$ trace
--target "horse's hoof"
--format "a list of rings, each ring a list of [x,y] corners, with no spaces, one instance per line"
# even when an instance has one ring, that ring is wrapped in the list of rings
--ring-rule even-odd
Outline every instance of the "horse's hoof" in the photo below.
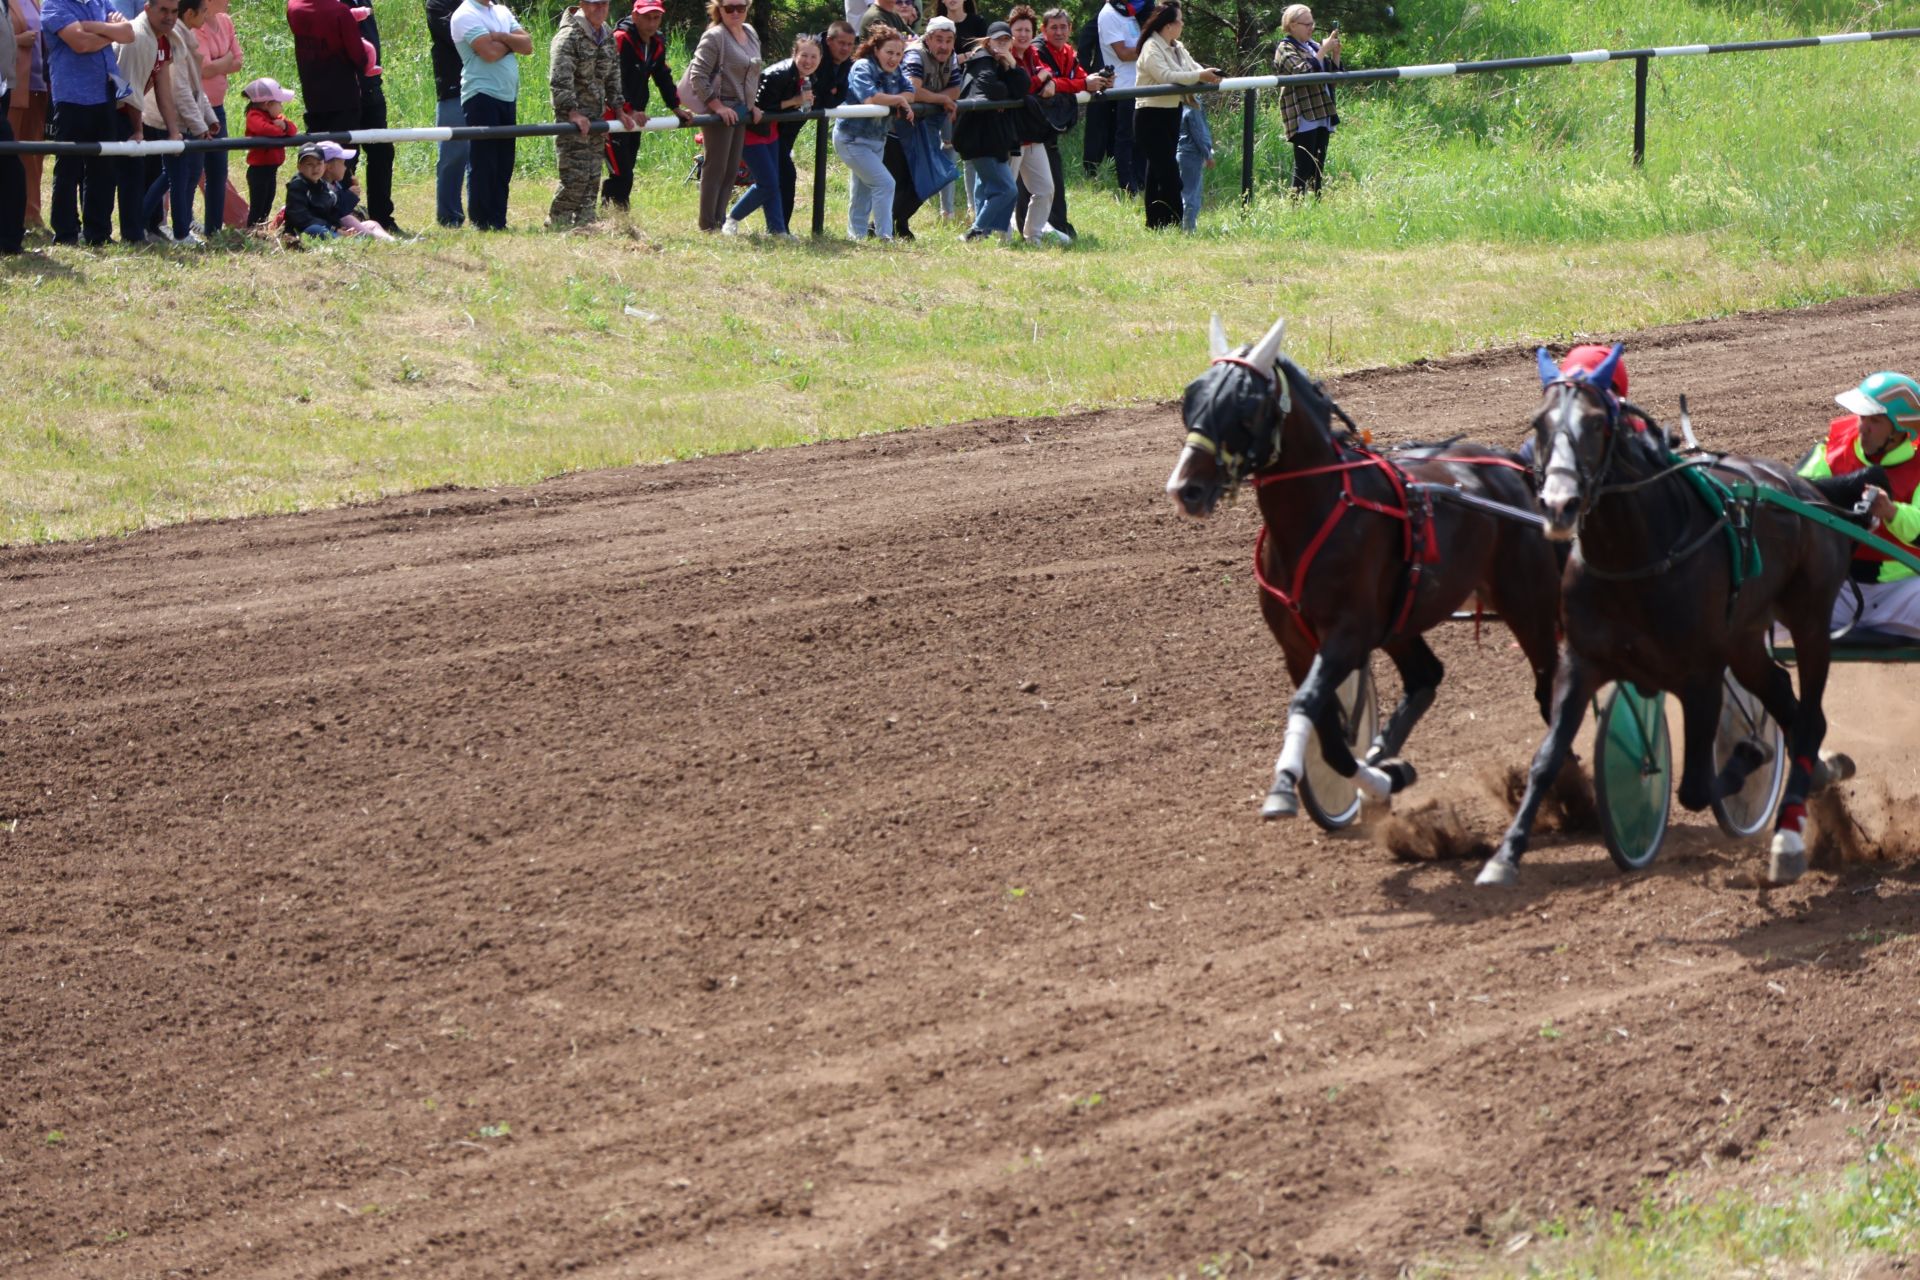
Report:
[[[1857,770],[1851,757],[1842,752],[1822,753],[1812,769],[1811,791],[1821,791],[1831,785],[1851,779]]]
[[[1808,857],[1803,837],[1797,832],[1781,829],[1774,834],[1771,845],[1768,872],[1768,880],[1775,885],[1792,884],[1804,875],[1808,866]]]
[[[1516,863],[1496,855],[1488,860],[1475,880],[1476,886],[1486,887],[1511,886],[1518,882],[1518,867]]]
[[[1263,801],[1261,813],[1264,820],[1273,820],[1297,817],[1301,811],[1294,780],[1287,775],[1280,775]]]
[[[1391,780],[1391,794],[1397,794],[1414,785],[1417,780],[1417,771],[1411,763],[1402,759],[1395,759],[1383,763],[1378,766]]]

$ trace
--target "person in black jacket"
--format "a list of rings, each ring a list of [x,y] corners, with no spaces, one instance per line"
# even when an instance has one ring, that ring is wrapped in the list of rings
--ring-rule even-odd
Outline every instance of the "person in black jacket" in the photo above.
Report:
[[[309,143],[298,152],[296,176],[287,184],[284,218],[285,230],[293,236],[311,235],[324,238],[337,237],[338,199],[334,186],[324,179],[325,161],[320,143]]]
[[[392,184],[395,150],[393,143],[363,143],[356,149],[366,153],[366,214],[391,235],[405,236],[393,218]],[[387,104],[380,76],[361,75],[359,117],[355,129],[386,129],[388,125]],[[377,18],[372,11],[373,0],[361,0],[355,10],[364,8],[368,14],[358,24],[362,39],[372,47],[375,66],[379,64],[381,41]],[[353,174],[358,164],[358,156],[349,162],[348,171]]]
[[[436,95],[436,126],[464,126],[465,120],[460,101],[461,63],[448,31],[449,19],[462,0],[426,0],[425,9],[430,40],[431,62]],[[439,143],[436,168],[436,220],[441,226],[458,227],[465,222],[462,198],[469,163],[470,143],[463,139]]]
[[[1093,180],[1109,154],[1115,114],[1118,104],[1097,94],[1085,106],[1082,140],[1082,164],[1084,177]],[[1075,51],[1080,67],[1088,77],[1110,72],[1110,62],[1098,35],[1098,10],[1080,29],[1075,38]],[[1131,103],[1126,103],[1127,110],[1131,110]],[[1110,85],[1112,77],[1108,73],[1107,78]]]
[[[666,42],[659,32],[665,13],[661,0],[635,0],[631,13],[614,27],[621,72],[623,94],[628,112],[643,116],[650,98],[650,85],[658,88],[664,105],[684,122],[691,118],[691,112],[682,106],[668,61]],[[641,134],[636,131],[607,135],[608,175],[602,185],[602,200],[623,210],[628,208]]]
[[[790,236],[790,224],[796,197],[797,173],[791,156],[795,139],[805,121],[778,121],[748,127],[747,152],[757,145],[771,145],[773,152],[773,171],[777,178],[778,192],[769,191],[762,183],[761,163],[756,155],[746,154],[743,159],[756,180],[729,211],[727,226],[737,230],[740,222],[777,195],[783,216],[776,220],[769,215],[767,221],[772,234]],[[813,36],[801,36],[796,42],[792,56],[762,71],[756,103],[764,114],[812,110],[812,78],[821,63],[820,44]],[[773,133],[771,144],[756,141],[763,132]]]
[[[835,20],[820,37],[823,53],[822,63],[814,75],[813,94],[815,108],[825,110],[844,105],[857,37],[851,24],[843,20]]]
[[[953,133],[956,153],[975,164],[975,188],[973,196],[977,219],[963,238],[970,241],[994,235],[1008,239],[1017,188],[1008,160],[1019,153],[1021,144],[1014,109],[975,110],[960,114]],[[993,22],[985,39],[976,43],[965,63],[962,101],[1023,101],[1030,91],[1030,78],[1012,56],[1012,30],[1006,22]]]

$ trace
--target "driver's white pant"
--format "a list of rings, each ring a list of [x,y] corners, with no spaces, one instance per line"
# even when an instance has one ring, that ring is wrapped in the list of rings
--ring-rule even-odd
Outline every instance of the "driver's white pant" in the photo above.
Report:
[[[1890,582],[1872,583],[1850,583],[1842,587],[1833,612],[1831,629],[1836,632],[1850,626],[1920,638],[1920,577],[1911,577]]]

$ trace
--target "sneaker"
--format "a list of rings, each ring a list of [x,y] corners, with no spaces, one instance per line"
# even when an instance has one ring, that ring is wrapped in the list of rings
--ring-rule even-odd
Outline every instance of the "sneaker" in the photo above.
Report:
[[[1063,232],[1057,230],[1050,226],[1044,227],[1037,242],[1043,246],[1050,244],[1064,247],[1071,246],[1074,242],[1072,238]]]
[[[771,238],[780,240],[791,241],[796,241],[800,238],[790,231],[780,231],[782,232],[771,233]]]
[[[992,233],[982,229],[974,228],[967,231],[961,238],[963,243],[987,239]]]
[[[204,237],[194,229],[190,228],[184,235],[173,237],[172,243],[188,247],[203,247],[206,243]]]
[[[738,235],[740,230],[738,221],[731,217],[727,217],[721,228],[721,234],[731,236]]]

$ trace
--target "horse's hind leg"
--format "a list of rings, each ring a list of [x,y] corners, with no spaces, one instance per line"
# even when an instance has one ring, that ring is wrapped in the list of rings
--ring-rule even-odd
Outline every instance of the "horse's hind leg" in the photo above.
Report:
[[[1724,768],[1714,775],[1712,758],[1724,700],[1724,687],[1720,671],[1697,678],[1680,696],[1683,720],[1683,768],[1678,794],[1682,806],[1690,811],[1700,811],[1714,800],[1738,791],[1753,771],[1768,761],[1763,747],[1749,740],[1739,743]]]
[[[1827,727],[1822,705],[1830,664],[1830,641],[1826,628],[1828,619],[1823,615],[1790,623],[1799,671],[1799,695],[1792,719],[1780,721],[1789,728],[1790,768],[1770,850],[1768,879],[1783,884],[1797,880],[1807,869],[1807,856],[1804,838],[1807,797],[1813,789],[1820,749]],[[1768,713],[1778,715],[1769,701]],[[1784,670],[1779,679],[1786,682]]]
[[[1397,638],[1384,647],[1399,673],[1403,688],[1403,695],[1386,724],[1376,736],[1366,756],[1367,764],[1377,764],[1398,754],[1414,727],[1435,701],[1437,688],[1444,675],[1444,666],[1420,635]]]
[[[1568,647],[1562,648],[1554,682],[1553,712],[1548,733],[1538,750],[1530,767],[1525,795],[1495,855],[1486,862],[1475,883],[1484,886],[1513,884],[1517,879],[1519,861],[1525,853],[1537,812],[1565,763],[1574,738],[1584,718],[1586,702],[1592,692],[1586,667]]]
[[[1361,793],[1371,800],[1383,799],[1396,790],[1397,775],[1355,761],[1345,739],[1337,694],[1339,686],[1365,659],[1364,651],[1358,658],[1333,653],[1324,647],[1316,656],[1289,705],[1289,717],[1282,750],[1277,761],[1273,783],[1262,807],[1262,816],[1269,819],[1295,817],[1299,811],[1297,787],[1304,770],[1308,739],[1318,727],[1324,760],[1341,776],[1354,778]]]

